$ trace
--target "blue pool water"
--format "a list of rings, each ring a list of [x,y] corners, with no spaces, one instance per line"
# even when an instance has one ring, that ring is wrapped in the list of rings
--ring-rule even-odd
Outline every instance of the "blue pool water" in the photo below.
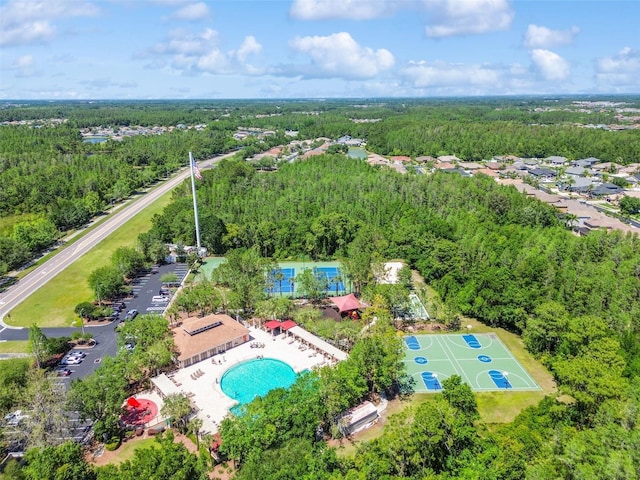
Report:
[[[256,359],[241,363],[228,370],[223,376],[220,382],[221,389],[226,395],[235,400],[241,405],[251,402],[257,397],[266,395],[270,391],[277,388],[288,388],[295,382],[297,375],[289,365],[279,360],[266,358],[267,359]]]

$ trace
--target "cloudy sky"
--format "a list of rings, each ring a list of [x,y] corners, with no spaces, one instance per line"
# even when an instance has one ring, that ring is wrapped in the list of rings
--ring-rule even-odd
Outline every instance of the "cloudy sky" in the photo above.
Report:
[[[640,1],[590,0],[221,0],[0,0],[0,99],[324,98],[341,97],[390,97],[588,93],[640,93]]]

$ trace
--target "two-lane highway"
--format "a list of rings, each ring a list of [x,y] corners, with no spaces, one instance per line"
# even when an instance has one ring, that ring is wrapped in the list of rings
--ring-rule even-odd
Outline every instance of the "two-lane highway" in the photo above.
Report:
[[[126,205],[109,217],[106,221],[92,229],[89,233],[75,243],[60,251],[49,260],[42,264],[9,288],[0,295],[0,338],[4,328],[17,328],[6,325],[3,320],[8,313],[35,291],[61,272],[111,234],[135,215],[143,210],[163,195],[185,180],[190,175],[190,169],[186,168],[136,200]],[[234,152],[206,160],[198,163],[203,168],[209,166],[235,154]]]

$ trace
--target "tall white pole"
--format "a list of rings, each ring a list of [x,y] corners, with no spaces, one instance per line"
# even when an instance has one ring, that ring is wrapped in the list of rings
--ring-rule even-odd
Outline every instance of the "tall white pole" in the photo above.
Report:
[[[193,201],[194,214],[195,218],[196,237],[198,252],[200,254],[201,245],[198,215],[197,202],[194,172],[195,164],[191,150],[189,153],[190,166]]]

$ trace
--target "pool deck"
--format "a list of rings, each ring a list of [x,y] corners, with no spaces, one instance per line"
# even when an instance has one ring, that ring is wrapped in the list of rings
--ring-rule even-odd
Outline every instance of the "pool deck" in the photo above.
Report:
[[[168,375],[180,391],[189,396],[198,411],[197,416],[203,420],[202,433],[217,433],[220,423],[228,413],[229,409],[236,405],[236,401],[225,395],[220,388],[220,380],[226,371],[235,365],[244,361],[258,358],[259,356],[281,360],[291,366],[296,373],[319,366],[330,365],[329,361],[320,354],[313,355],[315,350],[309,349],[301,350],[302,345],[299,341],[292,342],[292,338],[280,335],[274,337],[269,333],[258,328],[248,327],[252,338],[249,342],[231,349],[226,352],[177,371]],[[257,343],[265,344],[262,348],[251,348],[251,344]],[[140,398],[150,398],[149,393],[140,393]],[[203,372],[200,376],[194,379],[193,375],[199,371]],[[158,405],[159,410],[163,403],[161,399]]]

